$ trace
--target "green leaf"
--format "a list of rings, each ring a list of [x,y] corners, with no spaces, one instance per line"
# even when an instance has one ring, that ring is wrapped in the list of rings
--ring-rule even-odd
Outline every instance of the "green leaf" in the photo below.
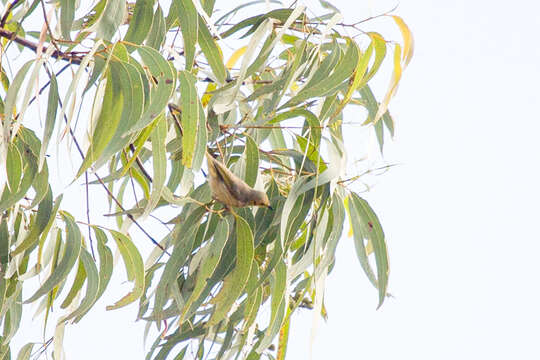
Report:
[[[141,68],[141,76],[146,76],[150,85],[149,94],[149,100],[140,119],[128,132],[132,133],[142,129],[149,125],[166,107],[176,87],[176,71],[170,62],[164,59],[160,53],[151,47],[140,46],[136,49],[146,66],[146,70]],[[149,71],[150,76],[146,75]]]
[[[58,91],[58,86],[56,78],[53,72],[51,75],[48,99],[48,104],[45,125],[41,145],[39,156],[39,169],[41,170],[45,159],[45,155],[53,132],[55,123],[58,105],[59,96]]]
[[[368,112],[368,116],[364,123],[365,124],[373,122],[377,113],[379,109],[379,104],[376,99],[371,89],[368,85],[364,85],[359,91],[365,106]],[[388,110],[387,110],[382,117],[382,119],[384,124],[390,132],[391,136],[395,135],[394,134],[394,125],[393,120]],[[381,152],[383,147],[384,141],[383,132],[384,130],[382,124],[378,124],[378,121],[375,125],[375,129],[379,143]]]
[[[361,264],[368,277],[372,277],[373,273],[369,264],[368,255],[364,241],[371,242],[375,256],[375,261],[377,269],[377,278],[375,284],[379,291],[379,301],[378,308],[381,306],[386,296],[388,280],[389,270],[388,256],[384,233],[378,218],[366,200],[363,199],[353,192],[348,199],[349,216],[351,220],[356,249]]]
[[[13,114],[15,110],[16,102],[20,97],[21,90],[21,86],[25,78],[27,73],[30,68],[35,62],[35,60],[30,60],[23,65],[17,73],[14,79],[11,83],[7,91],[4,108],[5,110],[4,126],[3,130],[4,144],[8,143],[11,136]]]
[[[77,173],[76,178],[82,175],[100,156],[112,138],[117,128],[122,116],[124,97],[121,86],[121,80],[118,76],[119,74],[108,69],[106,75],[107,82],[103,98],[103,102],[100,114],[97,121],[89,148],[81,165]]]
[[[200,101],[198,102],[199,110],[199,116],[198,123],[197,127],[198,127],[196,143],[195,148],[195,152],[193,157],[192,168],[192,172],[199,171],[202,165],[203,159],[205,158],[205,154],[207,146],[208,139],[207,128],[207,122],[204,110]]]
[[[118,152],[132,142],[132,136],[124,136],[141,117],[143,110],[144,100],[144,96],[142,80],[139,72],[136,67],[128,63],[120,61],[110,61],[110,67],[111,71],[116,74],[115,79],[119,81],[120,91],[121,89],[123,103],[122,114],[117,127],[114,131],[112,138],[109,141],[96,163],[94,167],[99,168],[105,163],[110,160],[111,156]]]
[[[5,273],[5,271],[9,262],[10,237],[7,224],[7,220],[0,216],[0,273]],[[0,279],[0,286],[5,286],[5,283],[3,279]],[[0,299],[2,299],[3,297],[3,292],[0,292]],[[0,300],[0,306],[3,301]]]
[[[296,139],[301,150],[303,154],[304,159],[306,158],[310,160],[314,164],[317,166],[317,170],[320,174],[328,168],[322,157],[320,155],[319,151],[316,149],[320,148],[316,146],[312,142],[302,136],[296,135]]]
[[[347,50],[329,76],[323,77],[314,81],[313,79],[300,90],[298,94],[281,106],[280,109],[296,105],[308,99],[326,96],[330,94],[347,79],[352,75],[358,63],[359,51],[358,47],[354,41],[348,38],[347,41]],[[321,68],[325,64],[324,60]],[[340,50],[336,49],[333,53]]]
[[[9,144],[8,149],[6,162],[7,178],[7,183],[11,192],[17,192],[21,181],[21,179],[23,164],[22,156],[17,148],[14,144]]]
[[[354,92],[359,88],[363,87],[367,81],[366,81],[364,76],[373,52],[373,46],[370,44],[365,53],[358,57],[358,62],[354,71],[353,80],[349,85],[348,89],[340,103],[334,111],[334,113],[330,121],[334,119],[340,114],[344,107],[348,104],[352,97]],[[357,47],[359,45],[353,44]]]
[[[183,267],[188,257],[192,250],[195,239],[195,234],[200,225],[200,221],[207,210],[202,207],[197,207],[180,223],[175,227],[174,234],[176,243],[172,253],[166,264],[159,282],[157,286],[154,304],[154,313],[157,319],[161,319],[159,314],[163,309],[166,299],[167,290],[171,283],[176,281],[179,274],[179,269]],[[181,215],[186,216],[186,206]]]
[[[12,301],[5,316],[5,321],[3,325],[3,330],[2,345],[8,345],[10,341],[16,333],[19,328],[22,316],[22,287],[21,283],[18,283],[15,292],[12,297],[14,301]]]
[[[186,71],[191,71],[194,61],[196,48],[195,47],[198,40],[198,28],[199,24],[197,11],[192,0],[180,0],[176,1],[178,13],[177,13],[184,42],[184,51],[185,55]]]
[[[307,124],[307,128],[310,132],[311,140],[316,148],[318,148],[320,143],[321,133],[322,130],[320,122],[316,115],[310,111],[305,109],[297,108],[281,113],[277,114],[273,119],[268,122],[270,124],[276,124],[288,119],[295,118],[300,116],[305,118]]]
[[[64,40],[71,40],[70,35],[74,19],[76,2],[71,0],[60,0],[60,7],[61,11],[60,20],[60,26],[62,34]]]
[[[30,303],[53,290],[53,288],[66,279],[67,276],[72,269],[79,255],[81,247],[81,233],[72,216],[65,212],[61,212],[62,217],[66,225],[66,243],[63,255],[58,264],[51,274],[37,291],[23,303]]]
[[[223,84],[225,82],[227,74],[223,61],[222,54],[217,44],[213,38],[204,21],[200,16],[199,19],[199,24],[198,41],[202,51],[204,54],[219,84]]]
[[[152,25],[153,19],[153,10],[154,0],[137,0],[135,6],[132,18],[131,18],[128,30],[123,40],[135,44],[141,44],[146,38]]]
[[[75,317],[79,317],[77,321],[90,309],[95,302],[97,298],[99,287],[99,281],[98,271],[90,253],[86,249],[82,248],[80,256],[80,260],[84,267],[85,272],[87,277],[87,283],[86,292],[78,307],[72,312],[64,317],[62,317],[61,321],[66,321]]]
[[[150,198],[142,216],[144,218],[157,206],[160,199],[162,191],[165,186],[166,178],[167,161],[165,147],[165,142],[167,134],[167,124],[165,116],[161,115],[156,119],[157,125],[151,136],[152,148],[152,153],[153,157],[152,161],[153,165],[153,173],[152,190]]]
[[[198,126],[199,116],[199,101],[195,85],[196,77],[187,71],[181,71],[179,74],[182,112],[181,117],[181,121],[183,130],[182,143],[182,164],[190,168],[192,167],[193,157],[195,153],[195,149],[197,133],[200,130]]]
[[[223,252],[229,233],[228,223],[225,221],[220,221],[219,224],[214,233],[214,238],[210,244],[202,250],[204,255],[197,272],[197,277],[194,289],[190,296],[186,301],[179,323],[182,324],[184,319],[189,318],[196,309],[192,306],[201,296],[207,285],[208,281],[214,272],[222,256]]]
[[[246,183],[252,188],[255,184],[257,179],[259,167],[259,150],[258,146],[252,138],[246,135],[245,159],[246,157],[245,174],[244,179]]]
[[[99,257],[99,271],[98,288],[92,304],[88,306],[85,306],[85,310],[78,313],[75,318],[74,322],[77,323],[92,307],[95,303],[103,294],[111,278],[113,267],[113,258],[112,251],[106,246],[107,236],[103,230],[95,226],[92,227],[97,239],[97,246]]]
[[[243,20],[232,27],[228,30],[221,34],[221,37],[224,38],[228,37],[242,29],[251,26],[251,27],[241,38],[245,37],[256,31],[259,26],[268,18],[272,18],[278,20],[283,23],[288,19],[291,14],[293,10],[289,8],[283,9],[276,9],[264,14],[257,15]]]
[[[165,19],[161,8],[159,4],[153,16],[152,26],[146,40],[146,45],[155,49],[159,51],[165,39],[166,32],[166,28]]]
[[[224,319],[237,299],[242,293],[249,278],[254,257],[254,253],[253,234],[246,220],[240,216],[236,216],[236,227],[237,239],[236,246],[236,263],[233,271],[225,279],[222,288],[212,301],[215,305],[215,309],[209,321],[208,326],[214,326]]]
[[[265,332],[265,334],[258,347],[258,351],[261,352],[271,344],[275,336],[279,331],[282,325],[288,307],[287,304],[288,302],[285,296],[287,287],[287,265],[282,261],[280,261],[274,271],[272,291],[271,314],[270,322]]]
[[[128,280],[134,282],[134,286],[132,291],[119,300],[113,305],[107,306],[106,309],[109,310],[117,309],[125,306],[135,301],[141,297],[144,291],[144,266],[142,258],[139,252],[129,237],[119,232],[112,230],[110,232],[117,245],[124,262],[126,269]]]
[[[127,10],[125,0],[107,0],[105,7],[100,17],[96,35],[98,39],[101,38],[105,40],[111,40],[114,35],[123,21]]]
[[[60,308],[64,309],[69,306],[80,291],[83,285],[86,280],[86,271],[82,262],[83,261],[79,261],[78,269],[76,274],[71,288],[66,297],[60,306]]]
[[[37,159],[33,154],[30,147],[21,141],[16,141],[16,145],[20,154],[22,155],[23,161],[23,177],[16,192],[12,192],[5,186],[3,192],[0,198],[0,212],[7,209],[23,198],[34,181],[37,171]]]
[[[54,221],[54,216],[55,218],[57,208],[53,211],[52,191],[49,187],[44,200],[40,202],[37,213],[24,240],[12,251],[11,255],[15,256],[30,248],[36,244],[39,239],[40,234],[47,228],[49,222]]]

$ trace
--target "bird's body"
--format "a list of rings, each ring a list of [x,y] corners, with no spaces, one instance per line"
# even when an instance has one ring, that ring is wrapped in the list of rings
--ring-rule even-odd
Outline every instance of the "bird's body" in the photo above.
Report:
[[[206,154],[209,174],[208,179],[209,185],[212,192],[212,197],[218,201],[229,207],[262,206],[270,207],[269,199],[264,192],[253,189],[242,180],[234,174],[223,164],[214,158],[207,152]]]

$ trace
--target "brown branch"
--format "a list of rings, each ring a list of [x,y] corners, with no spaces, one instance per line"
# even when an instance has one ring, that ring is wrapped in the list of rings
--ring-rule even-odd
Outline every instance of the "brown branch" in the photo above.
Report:
[[[30,41],[22,37],[16,35],[16,33],[7,30],[3,28],[0,28],[0,37],[2,37],[15,42],[37,53],[38,44]],[[75,52],[68,52],[66,53],[58,50],[52,51],[51,57],[61,60],[68,61],[73,64],[79,65],[82,61],[83,57],[79,55]],[[47,47],[43,47],[44,54],[47,50]]]

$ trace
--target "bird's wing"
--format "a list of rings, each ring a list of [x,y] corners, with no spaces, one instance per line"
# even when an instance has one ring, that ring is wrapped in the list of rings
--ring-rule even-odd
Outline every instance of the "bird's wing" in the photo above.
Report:
[[[251,192],[254,191],[243,180],[238,177],[228,169],[225,165],[221,163],[212,157],[211,161],[216,172],[216,176],[222,181],[230,192],[233,197],[241,202],[245,202],[247,203],[250,199]]]
[[[218,166],[222,165],[216,160],[207,152],[206,154],[208,165],[208,169],[210,173],[211,176],[213,176],[222,181],[225,182],[224,177],[220,171]]]

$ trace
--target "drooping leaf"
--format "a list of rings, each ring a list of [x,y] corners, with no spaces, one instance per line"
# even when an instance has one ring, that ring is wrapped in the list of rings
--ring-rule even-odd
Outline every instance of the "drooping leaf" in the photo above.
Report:
[[[86,292],[78,307],[69,314],[64,317],[62,317],[62,321],[66,321],[73,318],[80,317],[88,311],[95,302],[97,298],[99,287],[99,281],[98,271],[90,253],[86,249],[82,248],[81,250],[80,259],[84,267],[87,280]]]
[[[177,15],[179,20],[184,42],[185,62],[185,70],[190,71],[193,65],[195,56],[195,48],[198,38],[199,31],[198,30],[199,24],[197,11],[191,0],[179,0],[174,2],[177,3]]]
[[[284,262],[279,262],[274,271],[272,291],[271,312],[271,317],[269,325],[266,330],[264,338],[261,341],[258,347],[258,351],[261,352],[271,344],[275,336],[280,330],[288,308],[288,300],[286,296],[287,286],[287,268]]]
[[[401,17],[396,15],[392,15],[392,17],[398,26],[402,34],[404,44],[403,45],[403,68],[405,68],[409,63],[413,55],[414,49],[414,40],[412,36],[412,33],[409,28]]]
[[[97,25],[97,31],[96,36],[105,40],[109,40],[110,41],[118,29],[124,19],[127,9],[125,0],[108,0],[104,3],[106,4],[101,16]]]
[[[354,41],[350,39],[347,39],[347,50],[335,68],[330,75],[314,83],[311,81],[295,96],[285,103],[281,108],[290,107],[300,103],[310,98],[323,96],[327,95],[333,91],[347,79],[351,76],[358,63],[359,52],[358,47]]]
[[[152,25],[153,17],[152,18],[154,0],[136,0],[135,6],[132,18],[131,18],[128,30],[124,38],[125,41],[136,44],[141,44],[146,38]]]
[[[209,321],[209,326],[217,325],[227,314],[236,300],[242,292],[248,280],[253,262],[254,253],[253,236],[251,229],[245,219],[236,215],[236,230],[237,236],[236,247],[236,263],[233,271],[225,278],[223,286],[220,291],[212,301],[215,305],[215,309]]]
[[[382,102],[381,103],[373,121],[373,122],[377,122],[387,111],[389,103],[391,99],[395,94],[397,90],[398,85],[401,78],[403,68],[401,64],[401,46],[396,43],[394,51],[394,63],[392,77],[388,89]]]
[[[48,103],[45,126],[43,135],[41,143],[41,147],[39,155],[39,169],[41,170],[44,162],[46,153],[48,146],[50,140],[54,129],[55,124],[59,98],[57,81],[55,75],[51,73],[50,85],[49,90]]]
[[[23,303],[31,303],[53,290],[53,288],[61,282],[65,280],[67,276],[72,269],[79,254],[81,247],[81,233],[72,216],[67,213],[63,212],[61,214],[66,226],[66,245],[62,256],[58,264],[54,270],[37,291]]]
[[[122,256],[126,270],[128,280],[134,282],[133,290],[112,305],[107,306],[106,309],[109,310],[117,309],[125,306],[137,300],[142,296],[144,289],[144,266],[142,258],[139,252],[129,237],[119,232],[113,230],[109,230],[118,247],[119,251]]]
[[[199,17],[198,32],[198,42],[219,84],[224,84],[226,77],[226,71],[225,66],[223,60],[222,53],[218,45],[213,38],[204,21],[201,17]]]
[[[160,5],[159,4],[153,16],[152,26],[146,40],[146,45],[155,49],[158,50],[160,49],[165,39],[166,32],[166,28],[165,19]]]
[[[70,35],[74,18],[76,2],[68,0],[61,0],[60,3],[61,14],[60,19],[60,24],[62,35],[65,40],[71,40]]]
[[[368,277],[372,277],[372,271],[369,262],[365,241],[371,242],[375,256],[375,261],[377,269],[377,276],[375,285],[379,291],[379,301],[378,308],[381,306],[386,296],[387,286],[388,282],[389,268],[387,248],[383,230],[377,216],[367,202],[356,194],[352,193],[348,199],[349,216],[351,220],[357,253],[361,264]]]
[[[244,181],[250,186],[253,187],[257,181],[259,164],[259,150],[258,146],[255,142],[251,137],[246,137],[247,141],[246,140],[245,155],[246,161]]]
[[[200,130],[198,126],[199,114],[199,101],[195,85],[195,77],[190,73],[186,71],[182,71],[179,75],[182,111],[181,120],[183,132],[182,141],[182,164],[188,167],[192,167],[193,158],[195,151],[197,132]]]
[[[22,178],[21,178],[23,167],[23,160],[21,155],[17,147],[13,144],[9,144],[8,149],[6,162],[7,176],[7,184],[10,191],[15,193],[19,190],[19,186]]]
[[[164,116],[160,115],[156,120],[157,124],[155,129],[152,133],[153,172],[152,191],[146,207],[142,216],[144,219],[156,207],[161,197],[162,191],[165,185],[166,177],[166,162],[165,143],[167,132],[167,124]]]
[[[163,112],[171,97],[176,85],[176,71],[172,66],[159,52],[152,48],[144,46],[139,46],[137,50],[147,68],[145,72],[141,67],[141,77],[147,77],[150,85],[148,98],[150,98],[144,109],[144,111],[137,123],[130,128],[129,133],[133,133],[146,127],[162,112]],[[148,77],[147,71],[149,71],[151,77]]]
[[[95,127],[90,146],[80,167],[77,173],[76,178],[80,176],[99,158],[113,136],[117,128],[121,118],[124,104],[124,95],[121,86],[121,80],[118,73],[108,70],[106,75],[107,81],[101,111]]]

